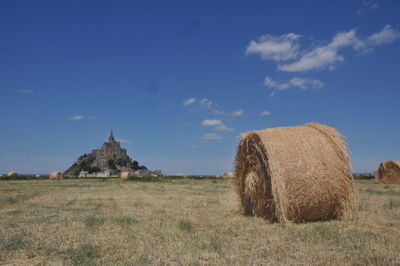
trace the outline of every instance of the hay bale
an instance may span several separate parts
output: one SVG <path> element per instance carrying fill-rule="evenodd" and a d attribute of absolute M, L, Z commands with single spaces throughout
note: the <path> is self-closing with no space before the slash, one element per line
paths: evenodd
<path fill-rule="evenodd" d="M 179 173 L 174 176 L 178 177 L 188 177 L 184 174 Z"/>
<path fill-rule="evenodd" d="M 49 175 L 50 180 L 62 180 L 63 178 L 63 174 L 60 172 L 56 172 L 58 171 L 50 173 L 50 177 Z"/>
<path fill-rule="evenodd" d="M 225 172 L 223 175 L 223 178 L 228 179 L 229 179 L 233 178 L 233 173 L 229 172 Z"/>
<path fill-rule="evenodd" d="M 121 172 L 120 176 L 121 180 L 127 180 L 131 178 L 131 173 L 129 172 Z"/>
<path fill-rule="evenodd" d="M 380 183 L 389 184 L 400 184 L 400 161 L 395 161 L 389 160 L 391 161 L 387 161 L 380 163 L 378 170 L 374 172 L 375 179 Z"/>
<path fill-rule="evenodd" d="M 302 126 L 274 128 L 243 133 L 236 154 L 233 182 L 240 200 L 243 213 L 247 215 L 253 215 L 274 221 L 286 222 L 291 221 L 295 222 L 324 219 L 339 218 L 344 214 L 346 207 L 352 206 L 354 193 L 353 181 L 349 159 L 344 141 L 336 130 L 330 127 L 315 123 L 310 123 Z"/>
<path fill-rule="evenodd" d="M 34 177 L 38 178 L 42 177 L 38 174 Z"/>
<path fill-rule="evenodd" d="M 13 171 L 10 172 L 6 175 L 9 177 L 13 177 L 18 176 L 18 173 Z"/>

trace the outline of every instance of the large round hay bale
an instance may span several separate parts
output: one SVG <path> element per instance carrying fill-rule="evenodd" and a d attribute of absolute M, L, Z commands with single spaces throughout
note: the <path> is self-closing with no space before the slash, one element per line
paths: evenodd
<path fill-rule="evenodd" d="M 50 173 L 50 177 L 49 175 L 50 180 L 62 180 L 63 178 L 63 174 L 60 172 L 56 172 L 58 171 Z"/>
<path fill-rule="evenodd" d="M 9 177 L 13 177 L 18 176 L 18 173 L 13 171 L 10 172 L 6 175 Z"/>
<path fill-rule="evenodd" d="M 233 173 L 229 172 L 225 172 L 223 175 L 223 178 L 228 179 L 229 179 L 233 178 Z"/>
<path fill-rule="evenodd" d="M 130 179 L 131 176 L 130 172 L 121 172 L 120 177 L 122 180 L 126 180 Z"/>
<path fill-rule="evenodd" d="M 389 184 L 400 184 L 400 161 L 395 161 L 389 160 L 391 161 L 386 161 L 381 163 L 377 171 L 374 172 L 375 179 L 380 183 Z"/>
<path fill-rule="evenodd" d="M 290 221 L 297 222 L 324 219 L 337 218 L 342 216 L 347 206 L 351 206 L 353 202 L 354 190 L 350 164 L 345 144 L 340 135 L 334 128 L 315 123 L 310 123 L 302 126 L 274 128 L 249 132 L 242 134 L 235 160 L 235 170 L 233 181 L 240 199 L 242 210 L 246 215 L 253 215 L 274 221 Z"/>

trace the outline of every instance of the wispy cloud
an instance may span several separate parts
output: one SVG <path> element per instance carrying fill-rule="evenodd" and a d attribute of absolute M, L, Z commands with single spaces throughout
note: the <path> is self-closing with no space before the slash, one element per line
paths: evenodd
<path fill-rule="evenodd" d="M 196 101 L 196 99 L 194 98 L 190 98 L 186 100 L 183 102 L 184 107 L 185 106 L 187 106 L 195 103 Z"/>
<path fill-rule="evenodd" d="M 22 94 L 31 94 L 32 92 L 32 91 L 27 89 L 25 90 L 18 90 L 15 92 Z"/>
<path fill-rule="evenodd" d="M 272 113 L 267 111 L 264 111 L 259 114 L 262 116 L 268 116 L 272 115 Z"/>
<path fill-rule="evenodd" d="M 222 138 L 221 136 L 215 133 L 205 133 L 202 138 L 204 140 L 218 140 Z"/>
<path fill-rule="evenodd" d="M 244 114 L 244 110 L 242 109 L 235 111 L 232 113 L 233 116 L 238 117 L 243 115 Z"/>
<path fill-rule="evenodd" d="M 221 131 L 228 132 L 234 131 L 234 129 L 226 126 L 227 125 L 221 124 L 219 125 L 218 125 L 215 127 L 213 128 L 217 131 Z"/>
<path fill-rule="evenodd" d="M 300 78 L 296 77 L 291 79 L 286 82 L 278 82 L 272 79 L 268 76 L 267 76 L 264 81 L 264 85 L 268 87 L 269 88 L 279 90 L 285 90 L 291 87 L 296 87 L 305 90 L 311 88 L 320 88 L 324 86 L 324 82 L 314 79 L 308 79 Z"/>
<path fill-rule="evenodd" d="M 84 116 L 82 115 L 78 115 L 74 116 L 71 116 L 67 118 L 70 120 L 75 120 L 76 121 L 85 119 L 84 118 Z"/>
<path fill-rule="evenodd" d="M 71 116 L 67 118 L 70 120 L 75 120 L 75 121 L 87 119 L 94 120 L 96 119 L 96 116 L 90 115 L 92 116 L 78 115 L 74 115 L 76 116 Z"/>
<path fill-rule="evenodd" d="M 305 71 L 313 69 L 324 68 L 337 62 L 344 62 L 344 57 L 338 54 L 339 49 L 350 46 L 355 46 L 359 41 L 356 35 L 356 29 L 351 30 L 346 32 L 341 32 L 335 35 L 333 39 L 329 44 L 322 46 L 317 47 L 311 51 L 305 54 L 296 62 L 291 63 L 278 66 L 278 69 L 282 71 L 292 72 Z"/>
<path fill-rule="evenodd" d="M 204 126 L 213 127 L 213 129 L 217 131 L 221 131 L 230 132 L 234 130 L 234 129 L 227 126 L 220 120 L 214 119 L 206 119 L 201 122 L 201 125 Z"/>
<path fill-rule="evenodd" d="M 213 119 L 207 119 L 201 122 L 202 127 L 203 126 L 214 126 L 221 125 L 222 123 L 222 121 L 221 120 Z"/>
<path fill-rule="evenodd" d="M 212 108 L 212 107 L 214 104 L 214 102 L 206 98 L 202 98 L 199 102 L 200 106 L 201 106 L 207 109 Z"/>
<path fill-rule="evenodd" d="M 400 38 L 400 32 L 397 30 L 393 29 L 391 25 L 385 25 L 382 31 L 375 33 L 368 37 L 367 41 L 372 45 L 380 45 L 393 42 Z"/>
<path fill-rule="evenodd" d="M 339 32 L 335 34 L 330 42 L 326 44 L 317 46 L 307 51 L 307 49 L 300 51 L 299 44 L 296 42 L 300 35 L 291 33 L 278 37 L 274 37 L 270 35 L 264 35 L 263 40 L 258 42 L 252 41 L 246 49 L 246 54 L 253 53 L 259 53 L 262 59 L 277 61 L 283 61 L 292 60 L 287 63 L 282 63 L 277 66 L 280 71 L 289 72 L 303 72 L 318 69 L 327 69 L 331 70 L 335 69 L 337 64 L 345 61 L 344 56 L 340 53 L 343 48 L 351 48 L 356 51 L 364 53 L 371 51 L 376 47 L 385 44 L 392 43 L 400 38 L 400 32 L 390 25 L 386 25 L 381 31 L 374 33 L 366 38 L 362 38 L 357 35 L 357 32 L 354 28 L 347 31 Z M 269 84 L 277 88 L 278 84 Z M 369 6 L 372 8 L 376 6 L 374 3 Z M 286 89 L 284 86 L 279 89 Z"/>
<path fill-rule="evenodd" d="M 335 35 L 330 43 L 315 48 L 309 52 L 304 54 L 298 61 L 277 66 L 280 71 L 293 72 L 306 71 L 316 69 L 322 69 L 327 68 L 331 70 L 335 68 L 335 64 L 342 62 L 345 60 L 343 56 L 339 54 L 340 50 L 347 47 L 351 47 L 355 50 L 362 51 L 371 51 L 374 47 L 393 42 L 400 38 L 400 32 L 392 27 L 391 25 L 387 25 L 379 32 L 375 33 L 364 39 L 359 38 L 356 33 L 356 29 L 352 29 L 346 32 L 340 32 Z"/>
<path fill-rule="evenodd" d="M 246 55 L 251 54 L 259 54 L 262 59 L 266 60 L 283 61 L 295 58 L 297 57 L 298 53 L 299 44 L 298 43 L 299 35 L 293 33 L 289 33 L 279 36 L 275 36 L 267 34 L 262 36 L 256 41 L 252 40 L 249 44 L 246 49 Z"/>
<path fill-rule="evenodd" d="M 356 13 L 359 15 L 360 15 L 366 10 L 373 10 L 378 8 L 379 6 L 378 2 L 375 0 L 363 0 L 361 6 L 357 9 Z"/>
<path fill-rule="evenodd" d="M 203 146 L 196 144 L 194 144 L 190 146 L 190 148 L 195 149 L 203 149 Z"/>

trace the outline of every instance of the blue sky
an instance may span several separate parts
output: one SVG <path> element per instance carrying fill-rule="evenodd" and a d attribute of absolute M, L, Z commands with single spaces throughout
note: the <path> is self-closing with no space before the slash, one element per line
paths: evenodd
<path fill-rule="evenodd" d="M 68 168 L 80 155 L 100 146 L 107 137 L 111 126 L 130 156 L 151 169 L 160 169 L 169 174 L 218 174 L 231 169 L 239 134 L 254 129 L 305 124 L 312 121 L 326 124 L 339 129 L 346 138 L 355 172 L 375 171 L 380 161 L 400 158 L 399 132 L 400 66 L 400 1 L 394 1 L 98 1 L 59 1 L 1 0 L 0 8 L 0 172 L 15 170 L 21 173 L 45 173 Z"/>

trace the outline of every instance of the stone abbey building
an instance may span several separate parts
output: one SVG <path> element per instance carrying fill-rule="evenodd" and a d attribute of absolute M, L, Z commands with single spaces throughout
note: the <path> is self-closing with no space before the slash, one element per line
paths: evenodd
<path fill-rule="evenodd" d="M 122 148 L 119 142 L 114 137 L 112 129 L 108 140 L 98 149 L 94 149 L 91 153 L 80 156 L 76 162 L 64 173 L 68 176 L 91 177 L 107 177 L 117 175 L 121 172 L 125 171 L 129 172 L 134 176 L 147 176 L 162 175 L 160 171 L 150 171 L 144 166 L 140 166 L 138 162 L 134 160 L 134 162 L 127 154 L 127 150 Z"/>

